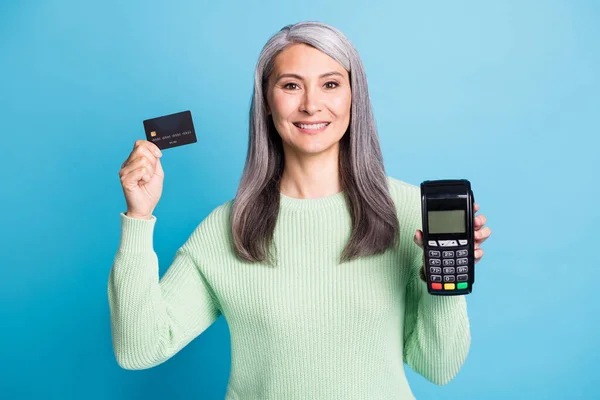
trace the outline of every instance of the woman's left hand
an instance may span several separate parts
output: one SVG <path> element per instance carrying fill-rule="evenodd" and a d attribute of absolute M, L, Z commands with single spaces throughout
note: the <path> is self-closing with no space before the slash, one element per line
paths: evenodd
<path fill-rule="evenodd" d="M 475 251 L 474 255 L 475 259 L 475 264 L 479 262 L 483 256 L 483 249 L 479 247 L 483 242 L 489 238 L 491 234 L 491 230 L 488 226 L 484 226 L 486 222 L 486 218 L 483 214 L 475 215 L 474 224 L 474 236 L 475 242 L 474 247 Z M 423 232 L 420 230 L 416 230 L 414 240 L 417 245 L 423 249 Z M 474 210 L 475 212 L 479 211 L 479 205 L 476 203 L 474 203 Z"/>

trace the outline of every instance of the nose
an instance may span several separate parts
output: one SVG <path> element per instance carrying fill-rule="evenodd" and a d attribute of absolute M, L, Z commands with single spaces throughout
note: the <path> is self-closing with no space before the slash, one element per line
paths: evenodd
<path fill-rule="evenodd" d="M 310 115 L 314 114 L 322 110 L 321 98 L 318 90 L 311 87 L 307 87 L 307 88 L 304 92 L 300 106 L 300 111 L 306 113 Z"/>

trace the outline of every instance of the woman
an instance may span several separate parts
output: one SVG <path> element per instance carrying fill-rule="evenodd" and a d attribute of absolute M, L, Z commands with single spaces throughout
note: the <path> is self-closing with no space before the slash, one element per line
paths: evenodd
<path fill-rule="evenodd" d="M 231 331 L 232 363 L 226 399 L 414 399 L 404 374 L 403 362 L 434 383 L 446 384 L 457 374 L 467 355 L 471 341 L 465 296 L 430 296 L 419 274 L 422 267 L 422 241 L 419 187 L 385 175 L 363 67 L 356 50 L 340 31 L 319 22 L 304 22 L 284 27 L 267 42 L 257 63 L 251 111 L 249 149 L 241 182 L 235 198 L 217 207 L 198 226 L 178 251 L 163 278 L 159 280 L 157 258 L 151 243 L 156 218 L 152 214 L 162 191 L 163 174 L 158 147 L 149 141 L 138 141 L 120 172 L 128 213 L 121 213 L 122 232 L 120 245 L 110 274 L 108 288 L 114 350 L 118 364 L 127 369 L 147 369 L 169 359 L 211 325 L 223 313 Z M 479 246 L 490 234 L 483 215 L 476 216 L 477 262 L 483 254 Z"/>

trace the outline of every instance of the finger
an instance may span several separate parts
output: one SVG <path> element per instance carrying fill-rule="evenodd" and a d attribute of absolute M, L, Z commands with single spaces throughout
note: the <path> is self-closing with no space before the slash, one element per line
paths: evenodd
<path fill-rule="evenodd" d="M 490 231 L 489 227 L 485 227 L 478 231 L 475 231 L 475 247 L 478 247 L 483 243 L 489 238 L 491 234 L 491 229 Z"/>
<path fill-rule="evenodd" d="M 144 156 L 139 157 L 130 161 L 120 170 L 119 174 L 122 176 L 127 174 L 136 169 L 143 167 L 149 167 L 151 164 L 148 157 L 144 155 Z"/>
<path fill-rule="evenodd" d="M 122 169 L 137 162 L 140 158 L 147 158 L 149 162 L 153 165 L 155 164 L 157 159 L 158 159 L 147 147 L 139 146 L 132 152 L 127 160 L 123 163 L 121 167 Z"/>
<path fill-rule="evenodd" d="M 152 172 L 149 168 L 145 166 L 140 167 L 131 169 L 126 172 L 121 178 L 122 182 L 126 182 L 128 184 L 137 184 L 141 180 L 145 182 L 149 182 L 152 176 Z"/>
<path fill-rule="evenodd" d="M 129 161 L 134 161 L 135 159 L 139 157 L 144 156 L 148 157 L 151 162 L 155 163 L 156 159 L 160 157 L 159 153 L 156 153 L 154 149 L 147 144 L 146 145 L 142 144 L 135 149 L 130 157 L 132 159 Z M 157 146 L 153 144 L 152 144 L 151 145 L 155 147 Z M 145 142 L 148 143 L 150 142 Z"/>
<path fill-rule="evenodd" d="M 136 150 L 139 147 L 147 148 L 149 150 L 154 154 L 158 156 L 162 155 L 162 153 L 160 149 L 159 149 L 157 145 L 147 140 L 143 140 L 139 139 L 134 142 L 133 150 L 132 152 Z"/>
<path fill-rule="evenodd" d="M 134 147 L 128 158 L 126 160 L 121 166 L 122 168 L 129 163 L 133 161 L 141 155 L 143 154 L 148 156 L 150 159 L 155 158 L 159 158 L 162 156 L 162 152 L 160 150 L 155 144 L 145 140 L 138 140 L 134 143 Z"/>
<path fill-rule="evenodd" d="M 474 236 L 475 240 L 483 241 L 484 240 L 488 238 L 491 234 L 491 230 L 489 226 L 485 226 L 480 229 L 476 230 L 475 229 Z"/>
<path fill-rule="evenodd" d="M 122 176 L 128 174 L 132 171 L 140 168 L 144 168 L 151 177 L 153 175 L 155 170 L 155 166 L 148 155 L 144 155 L 135 159 L 123 168 L 121 170 L 119 174 Z"/>
<path fill-rule="evenodd" d="M 139 185 L 140 181 L 147 183 L 151 180 L 151 176 L 145 167 L 141 167 L 130 171 L 126 174 L 121 177 L 122 186 L 125 188 L 132 188 Z"/>
<path fill-rule="evenodd" d="M 483 255 L 483 249 L 476 249 L 474 255 L 474 263 L 476 264 L 482 259 Z"/>
<path fill-rule="evenodd" d="M 482 227 L 486 222 L 487 220 L 485 216 L 486 215 L 480 214 L 475 217 L 474 224 L 475 228 L 478 229 Z"/>
<path fill-rule="evenodd" d="M 157 157 L 161 157 L 162 156 L 162 152 L 161 151 L 156 144 L 146 140 L 143 144 L 149 151 Z"/>
<path fill-rule="evenodd" d="M 121 168 L 122 168 L 129 163 L 135 158 L 136 158 L 139 153 L 139 149 L 142 145 L 144 141 L 145 140 L 135 140 L 133 148 L 128 157 L 122 165 Z"/>
<path fill-rule="evenodd" d="M 479 207 L 478 203 L 473 203 L 474 211 L 475 213 L 479 211 L 480 207 Z"/>
<path fill-rule="evenodd" d="M 164 175 L 164 170 L 163 172 L 162 166 L 160 161 L 160 157 L 159 156 L 156 163 L 155 174 L 160 176 L 163 177 Z"/>

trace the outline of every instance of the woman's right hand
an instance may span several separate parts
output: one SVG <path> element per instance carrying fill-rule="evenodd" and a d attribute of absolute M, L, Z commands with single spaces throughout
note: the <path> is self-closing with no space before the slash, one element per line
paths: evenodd
<path fill-rule="evenodd" d="M 119 173 L 120 178 L 127 205 L 127 216 L 132 218 L 151 219 L 154 210 L 161 196 L 163 187 L 164 173 L 160 161 L 162 154 L 159 148 L 152 142 L 145 140 L 136 140 L 132 151 L 126 161 L 122 164 Z"/>

